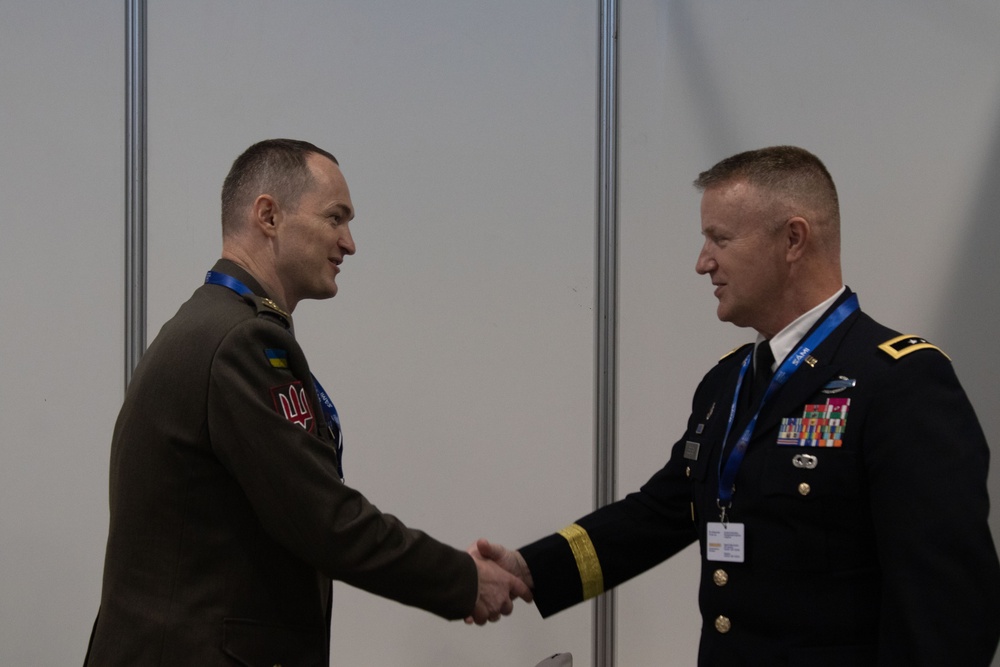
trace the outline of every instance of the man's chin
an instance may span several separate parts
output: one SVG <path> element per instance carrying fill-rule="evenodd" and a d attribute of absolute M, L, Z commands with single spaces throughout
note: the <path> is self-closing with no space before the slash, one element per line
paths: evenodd
<path fill-rule="evenodd" d="M 321 290 L 317 290 L 304 298 L 311 300 L 324 300 L 332 298 L 337 295 L 338 291 L 336 286 L 331 287 L 327 286 Z"/>

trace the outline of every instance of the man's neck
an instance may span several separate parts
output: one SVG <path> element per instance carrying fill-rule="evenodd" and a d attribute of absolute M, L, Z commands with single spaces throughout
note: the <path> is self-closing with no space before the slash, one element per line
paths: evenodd
<path fill-rule="evenodd" d="M 233 262 L 252 275 L 279 307 L 290 314 L 294 306 L 289 305 L 273 271 L 261 263 L 255 260 L 251 254 L 235 249 L 224 247 L 221 255 L 223 259 Z"/>

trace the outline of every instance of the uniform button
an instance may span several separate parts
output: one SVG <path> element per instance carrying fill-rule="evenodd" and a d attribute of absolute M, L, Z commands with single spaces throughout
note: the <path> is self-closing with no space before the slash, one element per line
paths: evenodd
<path fill-rule="evenodd" d="M 691 470 L 690 466 L 687 466 L 685 472 L 686 477 L 690 477 L 691 475 Z"/>
<path fill-rule="evenodd" d="M 713 582 L 718 586 L 725 586 L 728 582 L 728 575 L 726 571 L 722 569 L 716 569 L 713 574 Z"/>
<path fill-rule="evenodd" d="M 724 634 L 729 632 L 731 628 L 731 622 L 729 618 L 725 616 L 719 615 L 715 620 L 714 624 L 716 629 L 719 633 Z"/>
<path fill-rule="evenodd" d="M 804 482 L 799 484 L 798 489 L 799 493 L 803 496 L 808 495 L 811 491 L 811 486 L 807 483 Z"/>

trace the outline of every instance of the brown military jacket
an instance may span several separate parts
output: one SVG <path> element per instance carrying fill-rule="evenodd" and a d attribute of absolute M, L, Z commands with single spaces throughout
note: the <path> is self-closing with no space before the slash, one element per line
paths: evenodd
<path fill-rule="evenodd" d="M 471 557 L 379 511 L 340 479 L 336 454 L 305 356 L 293 336 L 290 317 L 279 311 L 252 276 L 233 263 L 221 259 L 212 270 L 233 276 L 255 293 L 244 297 L 224 286 L 205 284 L 161 330 L 136 369 L 113 433 L 110 472 L 110 522 L 101 603 L 85 664 L 93 666 L 196 665 L 327 665 L 329 661 L 331 579 L 455 620 L 471 614 L 477 595 L 477 573 Z"/>

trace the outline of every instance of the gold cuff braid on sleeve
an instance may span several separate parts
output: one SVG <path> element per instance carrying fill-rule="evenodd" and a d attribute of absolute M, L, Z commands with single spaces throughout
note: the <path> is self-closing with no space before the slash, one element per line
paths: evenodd
<path fill-rule="evenodd" d="M 586 530 L 577 524 L 572 524 L 557 533 L 567 540 L 577 565 L 583 588 L 583 599 L 586 600 L 597 596 L 604 592 L 604 586 L 602 569 L 593 544 Z"/>

